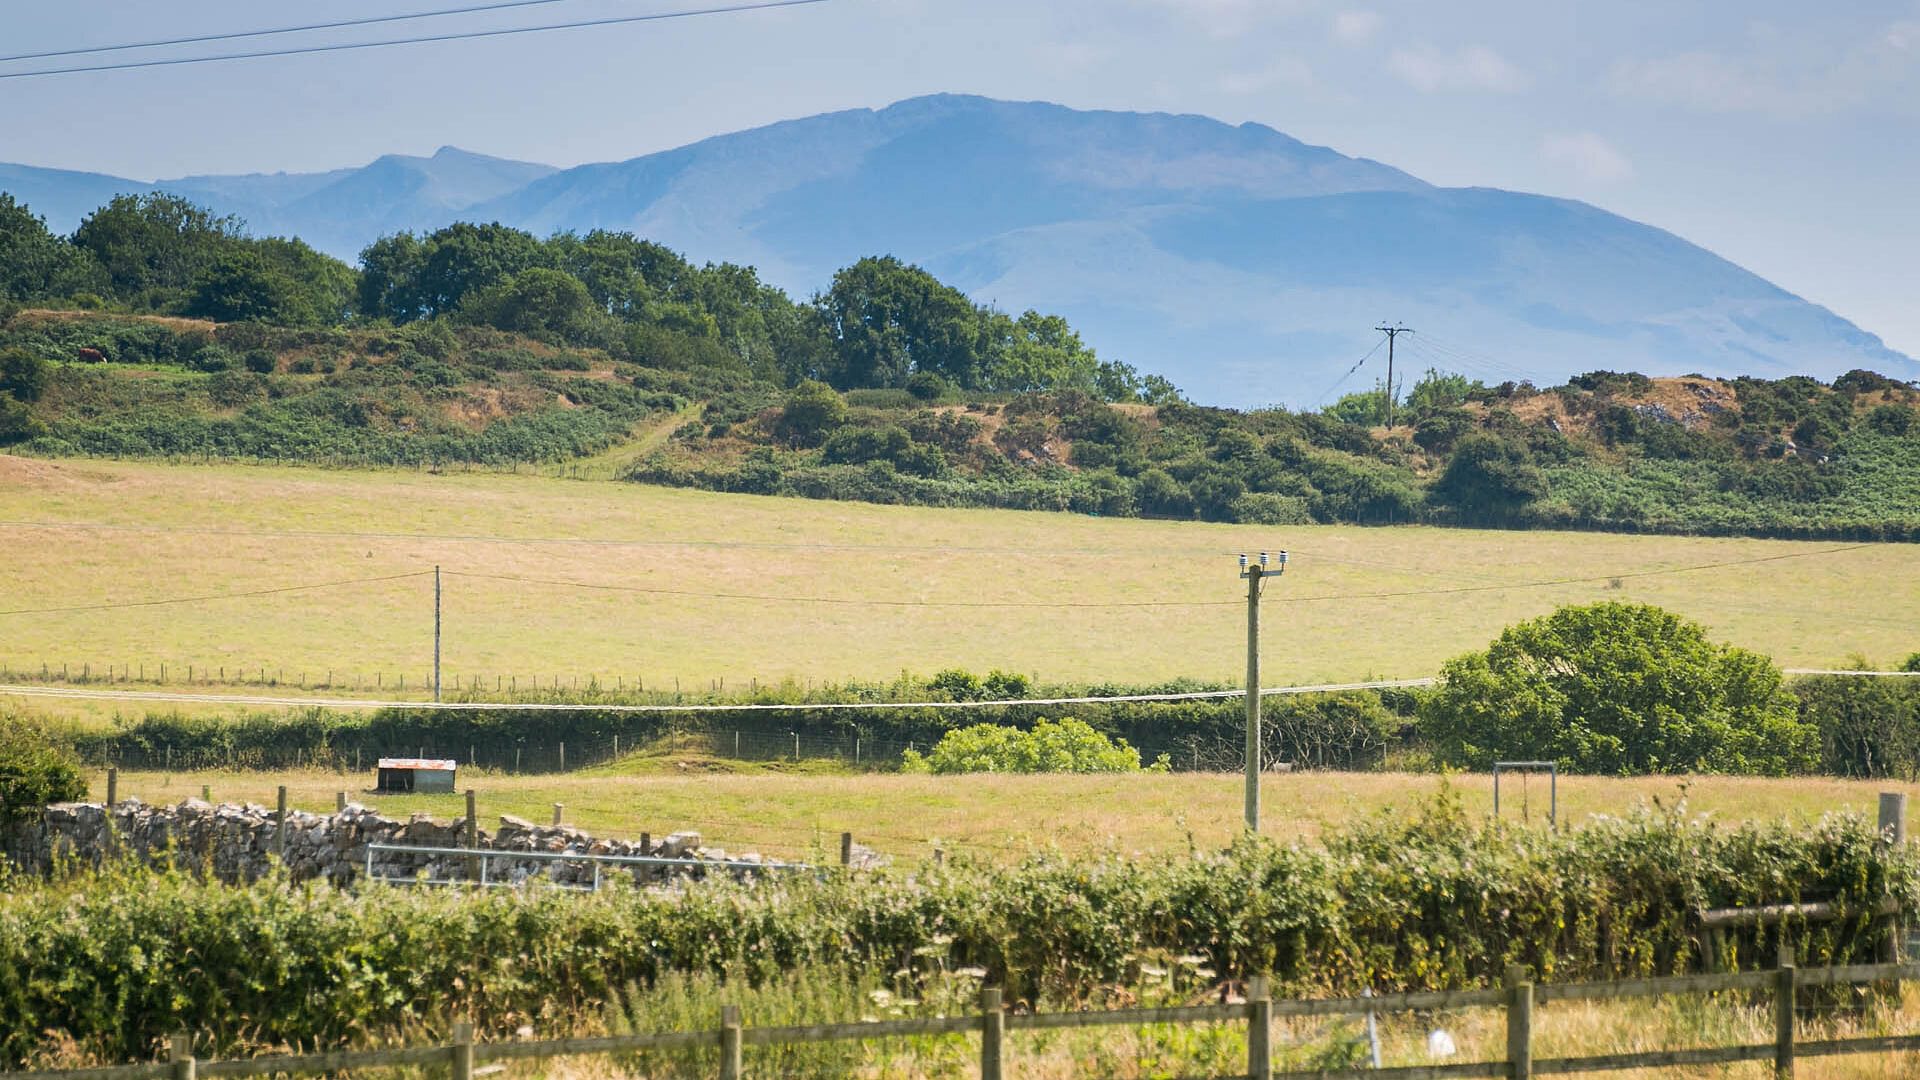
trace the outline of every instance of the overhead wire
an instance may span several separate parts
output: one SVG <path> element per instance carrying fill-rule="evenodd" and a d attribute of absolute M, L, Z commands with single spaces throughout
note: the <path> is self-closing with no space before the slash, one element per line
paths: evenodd
<path fill-rule="evenodd" d="M 283 586 L 246 591 L 140 600 L 0 610 L 0 616 L 11 615 L 83 612 L 153 607 L 260 597 L 340 587 L 387 582 L 432 575 L 432 569 L 390 575 Z"/>
<path fill-rule="evenodd" d="M 1314 409 L 1320 408 L 1331 394 L 1342 385 L 1372 357 L 1377 353 L 1386 339 L 1382 338 L 1364 355 L 1318 397 L 1315 402 Z"/>
<path fill-rule="evenodd" d="M 193 44 L 310 32 L 456 15 L 480 13 L 561 3 L 569 0 L 505 0 L 499 2 L 413 13 L 372 16 L 269 29 L 217 33 L 139 42 L 80 47 L 0 56 L 0 63 Z"/>
<path fill-rule="evenodd" d="M 876 598 L 835 597 L 726 592 L 584 582 L 513 575 L 455 571 L 443 571 L 449 576 L 475 578 L 605 591 L 718 599 L 881 607 L 1092 609 L 1229 606 L 1240 604 L 1239 600 L 1141 601 L 903 600 Z"/>
<path fill-rule="evenodd" d="M 1179 608 L 1239 606 L 1240 599 L 1204 600 L 1074 601 L 1022 600 L 930 600 L 747 593 L 575 581 L 565 579 L 441 569 L 443 576 L 522 583 L 587 590 L 713 599 L 822 604 L 842 606 L 924 608 L 1103 609 Z M 1872 547 L 1866 542 L 1843 546 L 1749 558 L 1642 570 L 1517 582 L 1488 581 L 1482 584 L 1373 592 L 1275 596 L 1274 603 L 1297 604 L 1502 591 L 1607 582 L 1754 565 L 1847 552 Z M 435 570 L 419 570 L 396 574 L 223 593 L 0 610 L 0 616 L 103 611 L 242 599 L 431 576 Z M 1416 573 L 1412 568 L 1394 568 Z"/>
<path fill-rule="evenodd" d="M 802 6 L 830 2 L 826 0 L 757 0 L 747 3 L 665 12 L 496 29 L 455 32 L 371 41 L 335 43 L 203 56 L 167 58 L 0 73 L 0 80 L 80 73 L 101 72 L 289 56 L 497 37 L 521 34 L 629 24 Z"/>

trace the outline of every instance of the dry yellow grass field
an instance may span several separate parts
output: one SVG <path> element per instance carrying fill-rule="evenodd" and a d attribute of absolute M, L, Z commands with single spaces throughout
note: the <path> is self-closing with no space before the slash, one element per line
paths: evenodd
<path fill-rule="evenodd" d="M 493 474 L 429 474 L 0 458 L 0 663 L 12 668 L 138 666 L 273 675 L 421 681 L 431 669 L 431 577 L 184 604 L 98 607 L 446 569 L 444 662 L 450 678 L 643 678 L 650 684 L 877 678 L 954 666 L 1022 671 L 1050 680 L 1235 679 L 1243 662 L 1243 595 L 1232 552 L 1286 547 L 1295 555 L 1286 577 L 1268 587 L 1264 652 L 1270 683 L 1298 683 L 1431 674 L 1444 659 L 1485 643 L 1503 626 L 1565 603 L 1615 598 L 1654 602 L 1702 620 L 1717 634 L 1793 666 L 1826 667 L 1857 653 L 1888 663 L 1917 647 L 1920 547 L 1567 533 L 1337 527 L 1257 527 L 803 501 Z M 1566 579 L 1578 583 L 1520 588 L 1496 587 Z"/>
<path fill-rule="evenodd" d="M 802 857 L 836 851 L 841 831 L 882 852 L 909 859 L 927 857 L 935 847 L 996 860 L 1044 850 L 1111 851 L 1126 855 L 1223 846 L 1241 830 L 1242 778 L 1224 774 L 1016 775 L 789 774 L 747 765 L 739 772 L 708 771 L 729 767 L 697 756 L 649 755 L 582 772 L 528 776 L 462 772 L 460 787 L 472 787 L 485 825 L 504 813 L 545 822 L 554 802 L 564 803 L 564 820 L 599 835 L 630 837 L 692 828 L 725 850 Z M 1729 822 L 1760 820 L 1811 821 L 1830 811 L 1875 815 L 1879 791 L 1905 791 L 1920 804 L 1920 785 L 1817 778 L 1778 780 L 1739 777 L 1657 778 L 1566 777 L 1559 782 L 1561 821 L 1572 824 L 1595 814 L 1621 814 L 1656 800 Z M 1285 840 L 1310 840 L 1329 825 L 1410 806 L 1450 785 L 1471 813 L 1491 813 L 1491 781 L 1486 776 L 1377 773 L 1292 773 L 1266 777 L 1264 833 Z M 465 814 L 462 795 L 375 796 L 368 774 L 304 769 L 291 772 L 122 772 L 118 790 L 154 804 L 198 796 L 204 784 L 214 799 L 273 805 L 278 785 L 287 785 L 292 807 L 330 812 L 338 792 L 396 817 L 419 811 L 447 819 Z M 1502 816 L 1544 826 L 1548 802 L 1545 777 L 1503 779 Z M 104 775 L 90 775 L 92 796 L 103 797 Z"/>

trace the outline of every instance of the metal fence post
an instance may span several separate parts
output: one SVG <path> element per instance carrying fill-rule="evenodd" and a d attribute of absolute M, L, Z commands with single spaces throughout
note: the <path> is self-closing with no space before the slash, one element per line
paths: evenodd
<path fill-rule="evenodd" d="M 980 1080 L 1003 1080 L 1004 1013 L 1002 1006 L 1002 991 L 998 988 L 986 988 L 981 991 L 982 1029 Z"/>
<path fill-rule="evenodd" d="M 453 1029 L 452 1043 L 449 1049 L 452 1080 L 471 1080 L 474 1060 L 474 1029 L 472 1023 L 468 1021 L 455 1022 Z"/>
<path fill-rule="evenodd" d="M 722 1009 L 722 1019 L 720 1033 L 721 1057 L 721 1080 L 740 1080 L 743 1072 L 742 1047 L 742 1030 L 740 1008 L 735 1005 L 725 1005 Z"/>
<path fill-rule="evenodd" d="M 1505 982 L 1508 993 L 1507 1010 L 1507 1056 L 1511 1080 L 1529 1080 L 1532 1076 L 1531 1040 L 1533 988 L 1524 965 L 1515 964 L 1507 966 Z"/>
<path fill-rule="evenodd" d="M 169 1052 L 169 1060 L 172 1068 L 171 1075 L 172 1080 L 196 1080 L 196 1063 L 191 1052 L 191 1039 L 187 1033 L 182 1032 L 172 1035 Z"/>
<path fill-rule="evenodd" d="M 1249 980 L 1247 993 L 1248 1019 L 1247 1051 L 1249 1080 L 1269 1080 L 1272 1075 L 1271 1034 L 1272 1008 L 1268 978 L 1263 975 L 1256 975 Z"/>
<path fill-rule="evenodd" d="M 1796 969 L 1790 947 L 1782 947 L 1783 964 L 1776 970 L 1775 993 L 1775 1073 L 1777 1080 L 1790 1080 L 1794 1073 L 1794 1035 L 1796 1000 Z"/>

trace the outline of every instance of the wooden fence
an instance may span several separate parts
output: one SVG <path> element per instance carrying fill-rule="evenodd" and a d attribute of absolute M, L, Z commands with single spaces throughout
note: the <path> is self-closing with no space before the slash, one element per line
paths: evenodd
<path fill-rule="evenodd" d="M 1791 1078 L 1797 1057 L 1920 1051 L 1920 1034 L 1811 1041 L 1796 1040 L 1797 992 L 1803 988 L 1894 982 L 1920 978 L 1920 963 L 1861 965 L 1798 970 L 1787 953 L 1777 969 L 1535 987 L 1520 967 L 1509 968 L 1504 986 L 1486 989 L 1395 993 L 1364 997 L 1272 1001 L 1265 978 L 1253 978 L 1243 1003 L 1080 1012 L 1007 1013 L 999 989 L 983 989 L 978 1014 L 804 1026 L 744 1028 L 736 1005 L 723 1008 L 720 1027 L 698 1031 L 492 1043 L 476 1042 L 471 1023 L 456 1024 L 450 1044 L 436 1046 L 197 1061 L 187 1035 L 174 1036 L 168 1061 L 105 1068 L 0 1073 L 9 1080 L 196 1080 L 201 1077 L 257 1077 L 383 1067 L 447 1065 L 453 1080 L 472 1080 L 476 1063 L 660 1050 L 718 1049 L 722 1080 L 740 1080 L 743 1046 L 979 1033 L 981 1080 L 1004 1080 L 1006 1035 L 1022 1030 L 1205 1023 L 1246 1023 L 1248 1080 L 1443 1080 L 1478 1077 L 1522 1079 L 1557 1074 L 1772 1061 L 1777 1077 Z M 1776 1035 L 1772 1041 L 1746 1045 L 1553 1058 L 1533 1057 L 1534 1006 L 1540 1003 L 1729 992 L 1770 993 Z M 1506 1017 L 1506 1057 L 1502 1060 L 1379 1068 L 1274 1072 L 1270 1030 L 1275 1019 L 1460 1009 L 1504 1008 Z"/>

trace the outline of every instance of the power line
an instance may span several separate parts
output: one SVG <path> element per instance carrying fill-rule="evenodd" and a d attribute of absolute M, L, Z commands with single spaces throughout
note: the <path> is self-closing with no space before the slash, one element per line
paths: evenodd
<path fill-rule="evenodd" d="M 493 574 L 445 570 L 448 576 L 473 578 L 605 591 L 718 599 L 877 607 L 1094 609 L 1178 607 L 1202 607 L 1232 605 L 1238 601 L 1124 601 L 1098 602 L 1063 601 L 965 601 L 911 600 L 739 593 L 594 583 L 503 574 Z"/>
<path fill-rule="evenodd" d="M 447 576 L 603 591 L 710 599 L 821 604 L 854 607 L 1061 609 L 1124 609 L 1238 606 L 1239 600 L 1059 601 L 895 600 L 891 599 L 718 592 L 688 589 L 595 583 L 517 575 L 445 570 Z M 1754 558 L 1577 577 L 1366 593 L 1340 593 L 1276 598 L 1275 603 L 1289 604 L 1382 599 L 1502 591 L 1605 582 L 1738 567 L 1859 550 L 1874 546 L 1861 543 L 1813 551 L 1791 552 Z M 370 584 L 434 575 L 433 569 L 399 574 L 226 593 L 132 601 L 0 610 L 0 616 L 102 611 L 250 598 L 363 584 Z"/>
<path fill-rule="evenodd" d="M 1111 547 L 1064 547 L 1056 545 L 1026 548 L 982 545 L 865 543 L 691 539 L 647 539 L 529 536 L 522 537 L 464 533 L 328 530 L 234 529 L 193 526 L 153 526 L 112 523 L 17 519 L 0 521 L 0 528 L 37 529 L 69 529 L 94 531 L 265 538 L 447 541 L 509 545 L 565 545 L 642 548 L 685 548 L 759 550 L 873 551 L 987 554 L 1054 558 L 1062 554 L 1153 557 L 1199 554 L 1234 554 L 1207 547 L 1124 550 Z"/>
<path fill-rule="evenodd" d="M 558 3 L 566 0 L 507 0 L 500 2 L 414 13 L 366 17 L 272 29 L 232 32 L 100 46 L 94 46 L 0 56 L 0 63 L 202 43 L 317 31 L 455 15 L 486 12 Z"/>
<path fill-rule="evenodd" d="M 1748 566 L 1784 560 L 1847 552 L 1873 546 L 1863 543 L 1813 551 L 1790 553 L 1747 559 L 1590 576 L 1539 580 L 1529 582 L 1464 586 L 1429 589 L 1392 591 L 1363 594 L 1333 594 L 1318 596 L 1288 596 L 1279 598 L 1274 602 L 1286 604 L 1323 602 L 1338 600 L 1362 600 L 1487 592 L 1606 582 L 1692 572 Z"/>
<path fill-rule="evenodd" d="M 1316 399 L 1315 408 L 1319 408 L 1331 394 L 1343 384 L 1369 359 L 1378 352 L 1385 339 L 1375 342 L 1374 346 L 1341 376 L 1337 379 Z"/>
<path fill-rule="evenodd" d="M 9 615 L 83 612 L 164 606 L 223 600 L 250 598 L 355 585 L 378 583 L 431 575 L 434 571 L 428 570 L 375 577 L 286 586 L 249 591 L 134 601 L 97 603 L 91 604 L 0 610 L 0 616 Z"/>
<path fill-rule="evenodd" d="M 825 0 L 760 0 L 756 2 L 678 11 L 529 26 L 388 39 L 377 41 L 327 44 L 194 57 L 172 58 L 5 73 L 0 73 L 0 80 L 78 73 L 99 72 L 298 55 L 495 37 L 540 32 L 638 23 L 800 6 L 829 2 Z"/>

